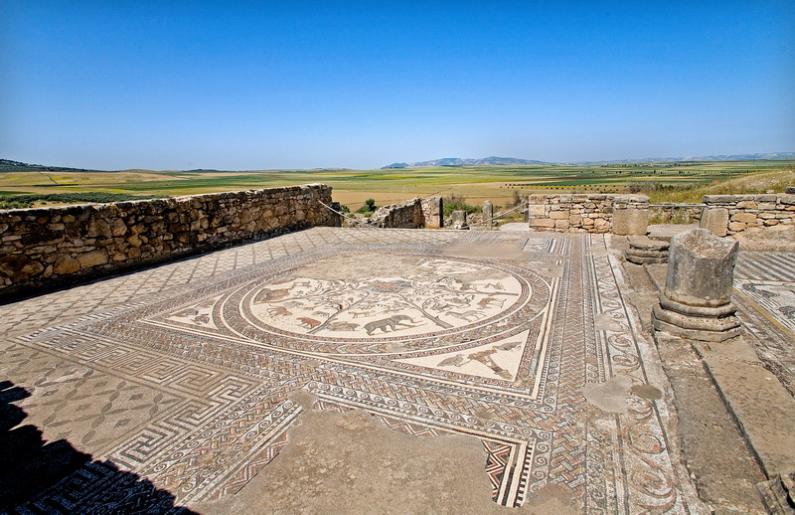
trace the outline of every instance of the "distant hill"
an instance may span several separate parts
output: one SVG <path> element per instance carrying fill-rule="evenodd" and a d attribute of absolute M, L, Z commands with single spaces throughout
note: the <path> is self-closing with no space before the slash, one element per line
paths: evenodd
<path fill-rule="evenodd" d="M 766 160 L 795 160 L 795 152 L 776 152 L 774 153 L 757 153 L 701 156 L 681 157 L 651 157 L 647 158 L 591 161 L 580 161 L 562 164 L 619 164 L 665 162 L 702 161 L 743 161 Z M 395 169 L 415 167 L 448 166 L 452 167 L 474 165 L 517 165 L 540 164 L 554 164 L 549 162 L 507 157 L 490 156 L 485 158 L 474 159 L 451 157 L 419 162 L 396 162 L 382 167 L 382 169 Z"/>
<path fill-rule="evenodd" d="M 569 163 L 570 164 L 621 164 L 644 163 L 696 162 L 742 161 L 773 160 L 791 160 L 795 159 L 795 152 L 776 152 L 774 153 L 760 153 L 717 155 L 681 157 L 683 156 L 671 157 L 654 157 L 631 159 L 610 160 L 598 161 L 584 161 Z"/>
<path fill-rule="evenodd" d="M 788 160 L 795 159 L 795 152 L 777 152 L 773 153 L 759 153 L 743 154 L 721 155 L 716 155 L 699 157 L 687 158 L 687 160 L 716 161 L 735 161 L 758 160 Z"/>
<path fill-rule="evenodd" d="M 467 158 L 449 157 L 426 161 L 407 163 L 403 162 L 393 163 L 382 167 L 383 169 L 417 167 L 444 166 L 449 166 L 453 167 L 460 166 L 485 165 L 516 165 L 539 164 L 547 164 L 541 161 L 507 157 L 490 156 L 483 158 Z"/>
<path fill-rule="evenodd" d="M 52 166 L 48 166 L 36 164 L 32 164 L 5 159 L 0 159 L 0 172 L 40 171 L 59 172 L 97 172 L 100 170 L 93 170 L 78 168 Z"/>

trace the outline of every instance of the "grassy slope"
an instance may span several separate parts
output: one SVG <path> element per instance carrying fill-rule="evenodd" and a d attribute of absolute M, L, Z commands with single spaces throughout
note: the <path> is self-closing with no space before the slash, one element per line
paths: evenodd
<path fill-rule="evenodd" d="M 675 203 L 700 203 L 704 195 L 733 194 L 740 194 L 745 193 L 749 194 L 764 193 L 771 190 L 778 193 L 783 192 L 787 186 L 795 185 L 795 169 L 791 164 L 788 169 L 783 169 L 771 171 L 765 171 L 722 181 L 716 180 L 708 184 L 680 191 L 649 192 L 650 200 L 654 203 L 670 202 Z"/>

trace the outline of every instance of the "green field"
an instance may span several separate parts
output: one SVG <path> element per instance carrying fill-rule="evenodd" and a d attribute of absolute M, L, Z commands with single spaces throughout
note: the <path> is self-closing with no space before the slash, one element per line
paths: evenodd
<path fill-rule="evenodd" d="M 697 162 L 602 165 L 551 165 L 442 167 L 378 170 L 273 170 L 230 172 L 208 171 L 164 171 L 130 170 L 111 172 L 47 170 L 24 170 L 0 171 L 0 199 L 6 206 L 59 204 L 72 202 L 122 200 L 126 198 L 172 196 L 322 182 L 334 187 L 334 199 L 354 209 L 362 205 L 365 199 L 374 198 L 379 205 L 414 197 L 437 193 L 460 196 L 475 204 L 489 198 L 499 206 L 509 205 L 516 194 L 552 192 L 644 192 L 657 202 L 674 201 L 683 202 L 698 201 L 704 193 L 780 190 L 786 185 L 795 183 L 795 161 L 734 161 L 730 162 Z"/>

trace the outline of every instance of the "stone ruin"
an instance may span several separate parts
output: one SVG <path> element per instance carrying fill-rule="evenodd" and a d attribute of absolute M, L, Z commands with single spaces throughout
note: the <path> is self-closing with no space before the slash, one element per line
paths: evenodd
<path fill-rule="evenodd" d="M 484 201 L 482 209 L 483 223 L 485 226 L 490 228 L 494 226 L 494 210 L 493 203 L 488 200 Z"/>
<path fill-rule="evenodd" d="M 668 262 L 669 248 L 669 242 L 662 239 L 657 239 L 651 238 L 645 235 L 640 236 L 630 236 L 628 239 L 629 247 L 625 254 L 626 260 L 632 263 L 640 265 L 645 264 L 659 264 Z"/>
<path fill-rule="evenodd" d="M 672 237 L 669 253 L 669 261 L 665 286 L 659 297 L 659 303 L 653 309 L 653 326 L 656 333 L 661 332 L 677 337 L 709 342 L 721 342 L 739 335 L 741 331 L 739 319 L 735 315 L 736 308 L 732 303 L 733 273 L 738 251 L 738 243 L 730 239 L 720 238 L 704 229 L 695 229 Z"/>
<path fill-rule="evenodd" d="M 423 198 L 415 198 L 395 204 L 379 207 L 371 217 L 358 220 L 356 225 L 384 228 L 440 228 L 444 226 L 443 201 L 439 195 Z"/>
<path fill-rule="evenodd" d="M 583 194 L 533 194 L 528 196 L 528 222 L 530 229 L 538 231 L 605 233 L 611 232 L 620 235 L 642 235 L 646 233 L 649 217 L 649 198 L 643 195 Z"/>
<path fill-rule="evenodd" d="M 467 222 L 467 212 L 463 210 L 456 210 L 451 213 L 451 228 L 459 230 L 465 230 L 470 228 Z"/>

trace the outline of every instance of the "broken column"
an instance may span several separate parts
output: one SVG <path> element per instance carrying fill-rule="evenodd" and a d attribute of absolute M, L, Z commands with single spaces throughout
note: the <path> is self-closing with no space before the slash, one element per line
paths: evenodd
<path fill-rule="evenodd" d="M 718 237 L 704 229 L 695 229 L 672 237 L 669 251 L 669 262 L 665 287 L 661 293 L 659 303 L 653 310 L 653 324 L 655 332 L 663 332 L 677 337 L 710 342 L 720 342 L 739 335 L 741 331 L 739 321 L 735 315 L 736 310 L 731 301 L 734 268 L 739 244 L 734 240 Z"/>
<path fill-rule="evenodd" d="M 483 216 L 483 221 L 486 227 L 493 228 L 493 214 L 494 214 L 492 202 L 488 200 L 484 201 L 482 210 Z"/>

